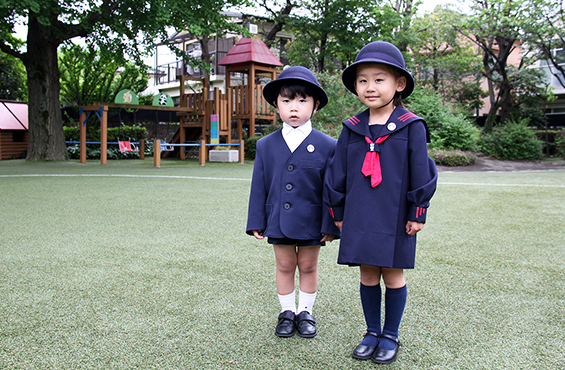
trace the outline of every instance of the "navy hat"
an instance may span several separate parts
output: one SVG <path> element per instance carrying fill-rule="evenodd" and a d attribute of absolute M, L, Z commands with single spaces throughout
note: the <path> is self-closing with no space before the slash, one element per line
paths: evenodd
<path fill-rule="evenodd" d="M 379 63 L 391 66 L 397 68 L 401 74 L 406 77 L 407 83 L 405 89 L 401 92 L 402 98 L 408 97 L 413 91 L 415 84 L 414 79 L 410 73 L 406 70 L 404 59 L 399 49 L 391 43 L 383 41 L 376 41 L 368 44 L 363 47 L 358 54 L 354 63 L 347 67 L 342 74 L 342 81 L 347 89 L 356 95 L 355 87 L 355 83 L 357 76 L 357 65 L 364 63 Z"/>
<path fill-rule="evenodd" d="M 295 83 L 310 86 L 316 96 L 314 97 L 319 103 L 318 110 L 324 107 L 328 102 L 328 98 L 326 92 L 321 87 L 315 75 L 308 68 L 301 66 L 293 66 L 285 69 L 281 72 L 277 79 L 271 81 L 263 88 L 263 95 L 269 104 L 274 106 L 278 97 L 281 86 Z"/>

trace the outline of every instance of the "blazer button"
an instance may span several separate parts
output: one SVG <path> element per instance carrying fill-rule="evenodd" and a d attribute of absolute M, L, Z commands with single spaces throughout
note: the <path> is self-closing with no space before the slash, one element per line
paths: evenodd
<path fill-rule="evenodd" d="M 288 203 L 283 204 L 285 205 L 283 206 L 285 210 L 289 210 L 291 208 L 291 204 L 287 202 Z"/>
<path fill-rule="evenodd" d="M 293 189 L 293 185 L 291 183 L 287 183 L 285 186 L 286 190 L 287 190 L 289 191 Z"/>
<path fill-rule="evenodd" d="M 290 164 L 291 165 L 288 165 L 287 169 L 290 173 L 291 172 L 295 169 L 294 165 Z"/>

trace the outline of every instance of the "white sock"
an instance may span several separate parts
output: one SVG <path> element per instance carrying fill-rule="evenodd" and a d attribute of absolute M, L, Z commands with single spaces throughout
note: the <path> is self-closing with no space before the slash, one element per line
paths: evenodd
<path fill-rule="evenodd" d="M 306 293 L 300 290 L 299 293 L 299 298 L 298 313 L 302 312 L 303 311 L 308 311 L 311 315 L 316 296 L 317 292 L 311 293 Z"/>
<path fill-rule="evenodd" d="M 281 305 L 281 312 L 283 312 L 289 310 L 295 313 L 296 313 L 295 298 L 295 291 L 292 292 L 292 293 L 285 295 L 278 294 L 279 301 Z"/>

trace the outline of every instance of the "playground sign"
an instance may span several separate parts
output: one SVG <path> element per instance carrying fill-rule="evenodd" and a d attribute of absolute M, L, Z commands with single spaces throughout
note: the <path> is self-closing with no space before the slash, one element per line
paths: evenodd
<path fill-rule="evenodd" d="M 139 105 L 139 101 L 137 96 L 136 93 L 131 90 L 127 89 L 123 89 L 125 90 L 122 90 L 116 95 L 114 103 L 119 104 L 126 104 Z"/>
<path fill-rule="evenodd" d="M 153 99 L 152 105 L 155 106 L 163 106 L 174 107 L 174 103 L 172 98 L 166 93 L 164 92 L 159 92 Z"/>
<path fill-rule="evenodd" d="M 212 114 L 210 117 L 211 122 L 210 131 L 210 143 L 213 144 L 219 144 L 219 131 L 218 127 L 219 119 L 219 115 L 217 114 Z"/>

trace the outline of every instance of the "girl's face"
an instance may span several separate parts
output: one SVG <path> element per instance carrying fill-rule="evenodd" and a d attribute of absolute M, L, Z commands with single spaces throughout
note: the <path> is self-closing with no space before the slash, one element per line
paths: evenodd
<path fill-rule="evenodd" d="M 386 65 L 375 63 L 362 63 L 357 68 L 357 77 L 355 83 L 355 88 L 358 96 L 364 105 L 374 110 L 378 110 L 382 108 L 389 109 L 393 106 L 388 104 L 394 97 L 396 92 L 402 91 L 406 86 L 406 78 L 403 76 L 397 76 L 393 68 Z"/>
<path fill-rule="evenodd" d="M 315 112 L 318 104 L 314 104 L 314 100 L 312 96 L 304 97 L 297 95 L 293 99 L 279 95 L 277 99 L 277 111 L 279 114 L 282 121 L 294 127 L 300 126 L 307 122 Z"/>

